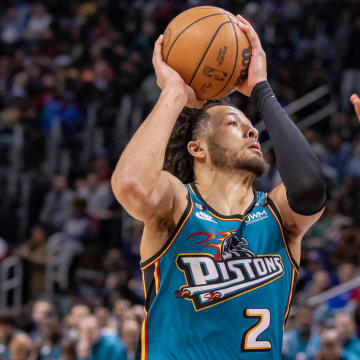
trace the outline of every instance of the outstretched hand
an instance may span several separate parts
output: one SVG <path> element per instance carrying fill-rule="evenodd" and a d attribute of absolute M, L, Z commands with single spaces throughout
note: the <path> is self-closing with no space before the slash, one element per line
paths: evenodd
<path fill-rule="evenodd" d="M 197 98 L 195 91 L 191 87 L 187 85 L 178 73 L 166 64 L 163 60 L 161 50 L 162 45 L 163 41 L 163 35 L 160 36 L 155 43 L 152 61 L 155 70 L 157 81 L 158 86 L 163 90 L 164 90 L 172 86 L 177 86 L 182 87 L 185 91 L 186 96 L 187 100 L 186 106 L 192 108 L 202 108 L 206 101 Z"/>
<path fill-rule="evenodd" d="M 261 45 L 260 40 L 256 32 L 251 25 L 246 19 L 239 15 L 236 16 L 238 21 L 237 25 L 246 35 L 250 43 L 251 49 L 251 58 L 249 67 L 248 71 L 248 75 L 247 79 L 242 82 L 238 85 L 237 90 L 241 93 L 247 96 L 250 96 L 253 88 L 256 84 L 262 81 L 267 80 L 267 74 L 266 55 Z"/>
<path fill-rule="evenodd" d="M 350 100 L 354 106 L 355 110 L 356 113 L 359 120 L 360 122 L 360 98 L 357 94 L 353 94 L 350 98 Z"/>

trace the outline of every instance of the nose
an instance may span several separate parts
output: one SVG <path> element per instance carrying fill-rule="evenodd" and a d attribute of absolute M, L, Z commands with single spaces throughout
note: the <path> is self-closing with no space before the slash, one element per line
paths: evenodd
<path fill-rule="evenodd" d="M 248 127 L 247 133 L 247 137 L 250 138 L 252 138 L 256 140 L 258 139 L 258 132 L 255 128 L 251 127 Z"/>

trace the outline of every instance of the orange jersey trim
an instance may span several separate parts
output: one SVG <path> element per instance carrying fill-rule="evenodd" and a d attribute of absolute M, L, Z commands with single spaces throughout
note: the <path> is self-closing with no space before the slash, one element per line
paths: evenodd
<path fill-rule="evenodd" d="M 284 326 L 285 328 L 285 323 L 289 313 L 290 309 L 291 302 L 293 294 L 293 289 L 295 277 L 295 272 L 293 268 L 291 276 L 291 282 L 288 299 L 287 306 L 284 315 Z"/>
<path fill-rule="evenodd" d="M 188 220 L 192 212 L 194 204 L 192 199 L 190 195 L 190 200 L 191 204 L 190 208 L 186 217 L 178 229 L 176 233 L 173 237 L 173 238 L 165 249 L 154 259 L 149 263 L 142 267 L 142 269 L 146 269 L 147 268 L 153 264 L 166 254 L 166 253 L 170 248 L 180 233 L 184 226 Z"/>
<path fill-rule="evenodd" d="M 283 228 L 279 219 L 275 212 L 269 203 L 267 203 L 267 206 L 270 211 L 274 217 L 279 227 L 281 234 L 284 246 L 289 260 L 292 265 L 292 266 L 296 273 L 298 273 L 298 266 L 295 264 L 287 244 L 284 233 Z M 267 199 L 267 193 L 266 195 L 266 201 Z"/>

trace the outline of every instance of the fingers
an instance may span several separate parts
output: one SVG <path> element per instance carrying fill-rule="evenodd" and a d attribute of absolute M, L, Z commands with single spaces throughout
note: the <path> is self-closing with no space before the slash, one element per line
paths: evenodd
<path fill-rule="evenodd" d="M 207 101 L 208 100 L 204 100 L 197 97 L 195 92 L 190 86 L 186 85 L 188 97 L 188 102 L 187 106 L 193 108 L 201 109 L 205 104 Z"/>
<path fill-rule="evenodd" d="M 197 98 L 196 101 L 197 102 L 193 105 L 195 105 L 194 107 L 198 109 L 200 109 L 205 105 L 206 101 L 207 100 L 201 100 Z"/>
<path fill-rule="evenodd" d="M 357 94 L 353 94 L 350 98 L 350 102 L 351 101 L 353 105 L 356 105 L 356 103 L 360 103 L 360 98 Z"/>
<path fill-rule="evenodd" d="M 253 28 L 250 23 L 241 16 L 237 15 L 236 17 L 238 21 L 237 25 L 238 25 L 240 29 L 244 31 L 249 40 L 251 47 L 253 51 L 263 51 L 260 41 L 260 40 L 256 32 Z"/>
<path fill-rule="evenodd" d="M 239 14 L 235 16 L 237 17 L 236 18 L 243 23 L 244 23 L 252 28 L 251 24 L 243 17 Z"/>
<path fill-rule="evenodd" d="M 350 98 L 350 100 L 354 106 L 356 114 L 359 120 L 360 120 L 360 98 L 357 94 L 353 94 Z"/>
<path fill-rule="evenodd" d="M 158 64 L 162 62 L 163 62 L 161 50 L 163 41 L 163 35 L 161 34 L 154 44 L 154 49 L 152 61 L 154 67 Z"/>

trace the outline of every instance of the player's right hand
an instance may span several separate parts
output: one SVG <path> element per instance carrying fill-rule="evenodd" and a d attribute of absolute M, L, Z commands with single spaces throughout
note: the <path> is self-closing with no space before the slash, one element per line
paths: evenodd
<path fill-rule="evenodd" d="M 247 79 L 245 81 L 241 82 L 237 89 L 241 93 L 249 97 L 251 96 L 252 90 L 257 83 L 267 80 L 267 70 L 266 55 L 263 49 L 259 38 L 256 32 L 249 22 L 246 19 L 239 15 L 236 16 L 238 21 L 237 25 L 246 35 L 250 43 L 251 49 L 251 56 Z"/>
<path fill-rule="evenodd" d="M 360 98 L 357 94 L 353 94 L 350 98 L 350 100 L 354 106 L 355 110 L 356 113 L 359 120 L 360 122 Z"/>
<path fill-rule="evenodd" d="M 160 36 L 155 43 L 152 61 L 155 71 L 157 79 L 157 83 L 159 87 L 163 90 L 176 86 L 184 89 L 184 96 L 186 96 L 186 106 L 192 108 L 202 108 L 206 101 L 197 98 L 195 91 L 191 87 L 187 85 L 178 73 L 170 67 L 163 61 L 162 56 L 161 49 L 163 41 L 163 35 Z"/>

